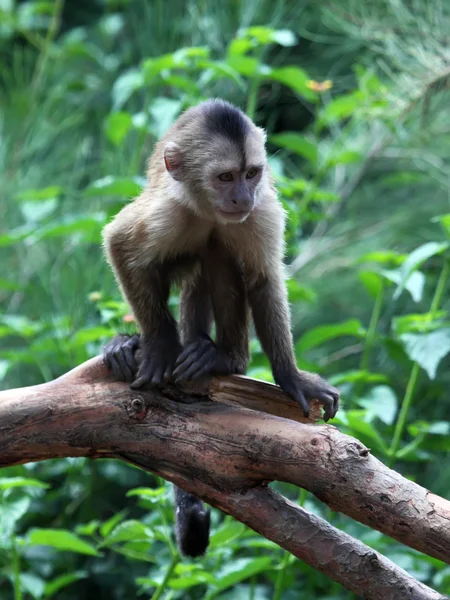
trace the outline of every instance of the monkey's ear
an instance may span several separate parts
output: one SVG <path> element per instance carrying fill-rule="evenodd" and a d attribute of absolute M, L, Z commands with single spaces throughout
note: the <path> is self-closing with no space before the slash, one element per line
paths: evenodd
<path fill-rule="evenodd" d="M 164 149 L 164 160 L 166 168 L 169 174 L 177 181 L 181 180 L 182 154 L 182 150 L 180 146 L 174 142 L 168 142 Z"/>

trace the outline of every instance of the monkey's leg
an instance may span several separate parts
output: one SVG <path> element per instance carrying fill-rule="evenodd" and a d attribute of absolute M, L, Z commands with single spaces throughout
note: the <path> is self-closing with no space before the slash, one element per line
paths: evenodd
<path fill-rule="evenodd" d="M 203 266 L 201 265 L 191 279 L 187 279 L 183 284 L 180 299 L 180 333 L 183 346 L 191 344 L 199 339 L 209 336 L 212 322 L 212 314 L 211 299 Z"/>
<path fill-rule="evenodd" d="M 275 381 L 286 393 L 299 402 L 306 416 L 310 415 L 308 400 L 316 399 L 324 404 L 324 417 L 326 421 L 334 417 L 338 409 L 339 397 L 339 391 L 316 374 L 299 370 L 296 365 L 296 361 L 293 349 L 289 308 L 286 289 L 284 282 L 280 276 L 273 275 L 272 277 L 261 277 L 257 284 L 250 287 L 249 292 L 249 298 L 257 334 L 264 350 L 270 361 Z"/>
<path fill-rule="evenodd" d="M 194 335 L 190 337 L 188 344 L 178 358 L 173 374 L 177 381 L 198 378 L 208 374 L 222 374 L 245 373 L 248 360 L 248 312 L 243 277 L 238 266 L 226 252 L 216 244 L 211 244 L 203 262 L 206 280 L 204 290 L 210 294 L 216 327 L 216 344 L 212 341 L 208 334 L 197 327 Z M 208 296 L 199 294 L 196 299 L 199 313 L 207 307 L 207 300 Z"/>

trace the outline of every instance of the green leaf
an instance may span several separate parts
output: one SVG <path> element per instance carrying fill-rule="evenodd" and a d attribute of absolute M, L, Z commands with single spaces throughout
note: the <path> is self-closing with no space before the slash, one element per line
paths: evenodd
<path fill-rule="evenodd" d="M 149 111 L 152 118 L 152 131 L 158 138 L 162 136 L 173 123 L 178 116 L 183 106 L 181 101 L 169 98 L 158 97 L 153 99 Z"/>
<path fill-rule="evenodd" d="M 420 271 L 414 271 L 409 275 L 407 279 L 403 281 L 403 288 L 409 292 L 412 298 L 416 303 L 421 301 L 423 296 L 423 292 L 426 280 L 425 275 Z M 403 276 L 400 268 L 399 270 L 382 270 L 381 273 L 386 279 L 398 285 L 402 285 Z"/>
<path fill-rule="evenodd" d="M 44 580 L 32 573 L 23 572 L 19 574 L 20 583 L 22 589 L 28 596 L 28 594 L 37 599 L 42 598 L 44 594 L 45 588 L 45 584 Z"/>
<path fill-rule="evenodd" d="M 295 279 L 290 279 L 286 281 L 286 285 L 290 302 L 297 302 L 302 301 L 313 302 L 317 297 L 316 293 L 310 288 L 299 283 Z"/>
<path fill-rule="evenodd" d="M 112 92 L 113 110 L 119 110 L 125 104 L 135 91 L 143 87 L 144 85 L 144 78 L 142 72 L 137 69 L 133 69 L 120 75 L 113 85 Z"/>
<path fill-rule="evenodd" d="M 0 359 L 0 382 L 3 381 L 11 366 L 11 361 L 5 360 Z"/>
<path fill-rule="evenodd" d="M 58 200 L 63 192 L 63 187 L 54 185 L 43 188 L 26 190 L 17 194 L 16 198 L 20 201 L 35 202 L 40 202 L 50 200 Z"/>
<path fill-rule="evenodd" d="M 375 373 L 363 370 L 353 370 L 346 372 L 342 373 L 332 376 L 332 381 L 333 385 L 338 386 L 344 383 L 365 383 L 370 384 L 381 383 L 385 383 L 388 381 L 388 377 L 384 374 L 379 373 Z"/>
<path fill-rule="evenodd" d="M 409 277 L 415 271 L 427 260 L 432 257 L 443 252 L 448 248 L 450 244 L 448 243 L 429 242 L 422 245 L 410 253 L 400 268 L 401 277 L 397 288 L 394 294 L 394 299 L 398 298 L 403 290 Z"/>
<path fill-rule="evenodd" d="M 438 311 L 434 312 L 430 312 L 417 314 L 410 314 L 394 317 L 392 326 L 393 330 L 397 336 L 407 333 L 426 333 L 438 329 L 442 329 L 445 323 L 443 320 L 447 315 L 447 311 Z"/>
<path fill-rule="evenodd" d="M 234 519 L 226 518 L 220 527 L 211 535 L 209 548 L 211 548 L 223 546 L 240 537 L 244 533 L 246 529 L 244 525 Z"/>
<path fill-rule="evenodd" d="M 39 480 L 22 477 L 5 477 L 0 479 L 0 489 L 4 490 L 13 488 L 24 487 L 32 487 L 46 489 L 50 488 L 49 484 L 39 481 Z"/>
<path fill-rule="evenodd" d="M 404 334 L 399 337 L 404 345 L 405 350 L 410 359 L 418 363 L 427 373 L 430 379 L 435 379 L 437 369 L 440 362 L 450 351 L 450 328 L 438 330 L 427 334 Z"/>
<path fill-rule="evenodd" d="M 296 345 L 296 352 L 300 354 L 310 349 L 318 346 L 327 341 L 345 336 L 351 336 L 360 338 L 365 336 L 365 330 L 359 320 L 355 319 L 351 319 L 341 323 L 329 325 L 319 326 L 309 331 L 300 338 Z"/>
<path fill-rule="evenodd" d="M 167 497 L 168 493 L 167 488 L 164 486 L 155 489 L 151 488 L 135 488 L 127 492 L 127 497 L 138 496 L 147 500 L 153 503 L 158 503 L 163 499 Z"/>
<path fill-rule="evenodd" d="M 398 253 L 394 251 L 374 251 L 362 255 L 356 262 L 376 262 L 382 264 L 393 264 L 396 266 L 401 264 L 406 259 L 407 255 Z"/>
<path fill-rule="evenodd" d="M 105 546 L 110 546 L 114 544 L 132 541 L 147 541 L 154 538 L 152 530 L 141 522 L 136 520 L 128 520 L 117 525 L 107 537 L 103 540 L 102 545 Z"/>
<path fill-rule="evenodd" d="M 272 566 L 272 561 L 270 557 L 263 557 L 250 559 L 244 558 L 236 559 L 226 565 L 216 573 L 216 578 L 215 591 L 222 591 L 235 585 L 240 582 L 245 580 L 261 572 L 269 570 Z"/>
<path fill-rule="evenodd" d="M 274 42 L 285 47 L 291 47 L 297 44 L 297 40 L 295 35 L 291 30 L 285 29 L 275 30 L 271 28 L 262 26 L 254 26 L 246 29 L 240 29 L 239 34 L 240 38 L 252 38 L 254 42 L 253 46 L 270 44 Z"/>
<path fill-rule="evenodd" d="M 445 214 L 437 216 L 432 219 L 432 222 L 439 222 L 443 227 L 447 234 L 450 236 L 450 213 Z"/>
<path fill-rule="evenodd" d="M 233 69 L 238 73 L 246 77 L 253 77 L 262 73 L 261 68 L 261 63 L 257 59 L 250 57 L 244 56 L 232 55 L 227 58 L 226 64 Z"/>
<path fill-rule="evenodd" d="M 350 164 L 358 162 L 362 159 L 362 155 L 360 152 L 349 150 L 341 150 L 343 151 L 333 153 L 326 161 L 326 168 L 327 168 L 341 164 Z"/>
<path fill-rule="evenodd" d="M 103 339 L 111 337 L 111 329 L 106 327 L 97 326 L 78 330 L 70 339 L 69 344 L 71 348 L 78 347 L 83 347 L 87 344 L 91 342 L 96 342 Z"/>
<path fill-rule="evenodd" d="M 49 546 L 59 551 L 67 551 L 94 556 L 99 556 L 98 551 L 91 545 L 81 539 L 70 531 L 62 529 L 34 529 L 29 533 L 28 540 L 29 545 L 38 545 Z"/>
<path fill-rule="evenodd" d="M 372 271 L 361 271 L 358 273 L 358 277 L 368 293 L 370 294 L 372 298 L 377 298 L 383 289 L 383 280 L 379 272 Z"/>
<path fill-rule="evenodd" d="M 96 532 L 100 523 L 98 520 L 91 520 L 89 522 L 77 525 L 75 528 L 75 533 L 82 536 L 93 536 Z"/>
<path fill-rule="evenodd" d="M 93 182 L 82 192 L 85 197 L 122 196 L 125 197 L 134 197 L 140 194 L 145 184 L 145 180 L 139 177 L 124 177 L 106 176 Z"/>
<path fill-rule="evenodd" d="M 208 572 L 203 570 L 199 570 L 186 575 L 175 578 L 171 578 L 168 585 L 171 589 L 176 590 L 188 589 L 197 585 L 208 584 L 214 584 L 215 580 L 214 576 Z"/>
<path fill-rule="evenodd" d="M 373 388 L 365 397 L 359 400 L 359 404 L 366 408 L 365 420 L 370 422 L 375 416 L 387 425 L 392 425 L 398 410 L 398 401 L 393 389 L 385 385 L 381 385 Z"/>
<path fill-rule="evenodd" d="M 122 520 L 126 516 L 127 512 L 126 509 L 115 514 L 109 519 L 102 524 L 100 528 L 100 534 L 104 537 L 108 536 L 111 532 Z"/>
<path fill-rule="evenodd" d="M 363 94 L 359 91 L 358 91 L 338 97 L 328 104 L 326 106 L 321 112 L 317 121 L 317 126 L 320 128 L 352 116 L 359 109 L 363 102 L 364 98 Z"/>
<path fill-rule="evenodd" d="M 0 317 L 0 323 L 4 324 L 8 329 L 7 333 L 19 335 L 23 337 L 31 337 L 38 333 L 44 329 L 44 323 L 34 321 L 23 315 L 4 315 Z"/>
<path fill-rule="evenodd" d="M 303 136 L 294 132 L 285 132 L 270 136 L 269 140 L 276 145 L 289 150 L 297 154 L 314 163 L 316 163 L 318 158 L 318 152 L 316 144 L 312 143 Z"/>
<path fill-rule="evenodd" d="M 282 46 L 287 47 L 291 47 L 297 45 L 297 39 L 294 33 L 290 30 L 284 29 L 279 30 L 272 31 L 272 39 L 277 43 Z"/>
<path fill-rule="evenodd" d="M 46 598 L 50 598 L 56 594 L 57 592 L 78 580 L 84 579 L 88 577 L 88 573 L 85 571 L 76 571 L 74 572 L 68 573 L 55 578 L 47 582 L 45 586 L 44 594 Z"/>
<path fill-rule="evenodd" d="M 107 139 L 116 146 L 120 146 L 127 134 L 133 126 L 133 119 L 130 113 L 123 111 L 110 113 L 108 116 L 105 123 L 105 131 Z"/>
<path fill-rule="evenodd" d="M 287 66 L 271 70 L 270 78 L 283 84 L 301 96 L 313 102 L 317 100 L 317 94 L 310 89 L 308 85 L 310 78 L 304 70 L 294 66 Z"/>
<path fill-rule="evenodd" d="M 14 291 L 18 291 L 22 289 L 22 286 L 18 283 L 17 282 L 5 279 L 0 279 L 0 290 L 4 290 L 14 292 Z"/>
<path fill-rule="evenodd" d="M 21 212 L 26 222 L 37 223 L 43 220 L 51 214 L 56 209 L 57 205 L 57 199 L 48 199 L 48 200 L 36 202 L 36 201 L 22 203 L 20 207 Z"/>
<path fill-rule="evenodd" d="M 15 525 L 28 511 L 31 501 L 29 497 L 24 496 L 16 500 L 12 500 L 9 498 L 0 502 L 0 540 L 3 538 L 9 538 L 15 529 Z"/>

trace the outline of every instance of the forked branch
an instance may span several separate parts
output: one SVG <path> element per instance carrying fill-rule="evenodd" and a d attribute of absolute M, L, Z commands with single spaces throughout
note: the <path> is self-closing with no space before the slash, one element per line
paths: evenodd
<path fill-rule="evenodd" d="M 314 406 L 309 419 L 304 418 L 299 408 L 275 386 L 242 377 L 217 378 L 197 384 L 146 391 L 133 391 L 127 385 L 112 381 L 100 358 L 95 358 L 56 380 L 45 384 L 0 393 L 0 467 L 57 457 L 77 456 L 122 458 L 177 484 L 234 517 L 356 593 L 368 599 L 435 599 L 444 597 L 420 583 L 382 556 L 315 516 L 289 502 L 265 486 L 273 480 L 289 482 L 309 490 L 334 510 L 341 512 L 414 548 L 450 564 L 450 503 L 384 466 L 357 440 L 343 434 L 330 425 L 315 425 L 321 407 Z"/>

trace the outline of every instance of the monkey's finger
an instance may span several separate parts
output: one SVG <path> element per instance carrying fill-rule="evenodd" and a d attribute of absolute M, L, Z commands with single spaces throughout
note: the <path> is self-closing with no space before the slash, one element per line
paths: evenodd
<path fill-rule="evenodd" d="M 187 380 L 199 378 L 210 373 L 212 368 L 214 364 L 214 355 L 207 358 L 206 362 L 196 362 L 184 373 L 183 378 Z"/>
<path fill-rule="evenodd" d="M 142 387 L 150 382 L 151 374 L 147 373 L 149 372 L 145 372 L 141 374 L 138 373 L 138 375 L 136 379 L 130 384 L 130 388 L 133 389 L 137 389 Z"/>
<path fill-rule="evenodd" d="M 132 378 L 134 373 L 137 371 L 138 365 L 133 350 L 129 347 L 125 346 L 123 349 L 123 359 L 127 366 Z"/>
<path fill-rule="evenodd" d="M 176 368 L 182 365 L 187 361 L 190 363 L 194 360 L 198 359 L 207 349 L 204 344 L 199 344 L 197 341 L 186 346 L 177 358 L 175 365 Z"/>
<path fill-rule="evenodd" d="M 124 381 L 133 381 L 133 370 L 128 363 L 127 357 L 127 353 L 125 347 L 123 347 L 114 354 L 114 359 L 119 366 L 121 371 L 122 376 Z M 134 360 L 133 356 L 131 360 Z"/>
<path fill-rule="evenodd" d="M 308 402 L 305 396 L 302 391 L 297 388 L 293 386 L 287 386 L 282 389 L 299 403 L 303 411 L 305 417 L 309 417 L 310 411 L 310 407 Z"/>
<path fill-rule="evenodd" d="M 171 379 L 172 378 L 173 370 L 173 364 L 170 364 L 166 369 L 164 373 L 164 380 L 166 381 Z"/>
<path fill-rule="evenodd" d="M 155 369 L 155 370 L 151 379 L 151 384 L 160 384 L 163 382 L 165 369 L 165 365 L 164 364 L 162 365 L 158 365 Z"/>
<path fill-rule="evenodd" d="M 327 421 L 335 416 L 337 412 L 339 403 L 339 395 L 337 397 L 327 390 L 328 391 L 321 391 L 317 396 L 318 400 L 323 403 L 324 407 L 324 417 L 325 421 Z"/>
<path fill-rule="evenodd" d="M 128 347 L 133 351 L 135 351 L 140 345 L 140 337 L 138 334 L 134 334 L 130 339 L 127 344 Z"/>
<path fill-rule="evenodd" d="M 120 361 L 117 357 L 110 353 L 109 360 L 111 367 L 110 367 L 114 377 L 120 381 L 127 381 L 126 376 L 123 371 L 122 368 Z"/>
<path fill-rule="evenodd" d="M 321 393 L 317 399 L 324 405 L 324 413 L 323 417 L 326 422 L 335 416 L 334 404 L 334 400 L 332 396 L 324 393 Z"/>
<path fill-rule="evenodd" d="M 185 378 L 187 372 L 192 366 L 205 359 L 205 355 L 210 351 L 209 347 L 203 348 L 196 350 L 194 350 L 181 361 L 181 354 L 177 361 L 173 373 L 173 375 L 176 380 L 180 378 Z"/>

